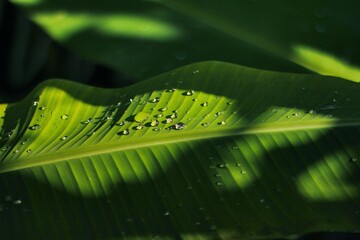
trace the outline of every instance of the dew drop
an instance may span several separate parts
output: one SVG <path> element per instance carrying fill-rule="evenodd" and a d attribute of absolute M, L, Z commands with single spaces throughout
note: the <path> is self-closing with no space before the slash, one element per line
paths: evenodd
<path fill-rule="evenodd" d="M 220 164 L 216 165 L 219 167 L 217 168 L 227 168 L 229 165 L 225 163 Z"/>
<path fill-rule="evenodd" d="M 125 130 L 118 132 L 118 135 L 129 135 L 130 134 L 130 130 L 129 129 L 125 129 Z"/>
<path fill-rule="evenodd" d="M 14 200 L 13 203 L 15 205 L 20 205 L 22 202 L 22 200 L 18 199 L 19 200 Z"/>
<path fill-rule="evenodd" d="M 87 134 L 88 137 L 89 135 L 89 137 L 97 133 L 95 132 L 97 131 L 93 131 L 93 132 Z"/>
<path fill-rule="evenodd" d="M 225 121 L 221 121 L 220 123 L 219 121 L 219 125 L 226 125 L 226 122 Z"/>
<path fill-rule="evenodd" d="M 243 170 L 242 169 L 240 173 L 243 174 L 245 174 L 247 172 Z"/>
<path fill-rule="evenodd" d="M 43 106 L 38 109 L 42 111 L 43 111 L 47 109 L 47 107 L 45 106 Z"/>
<path fill-rule="evenodd" d="M 187 126 L 183 123 L 180 122 L 176 124 L 175 123 L 174 128 L 177 130 L 181 130 L 185 128 Z"/>
<path fill-rule="evenodd" d="M 199 72 L 198 68 L 197 70 L 194 70 L 193 73 L 194 74 L 200 73 Z"/>
<path fill-rule="evenodd" d="M 126 121 L 121 121 L 116 124 L 119 126 L 124 126 L 126 123 Z"/>
<path fill-rule="evenodd" d="M 28 153 L 31 153 L 32 151 L 33 150 L 29 149 L 25 151 Z"/>
<path fill-rule="evenodd" d="M 139 123 L 141 123 L 145 121 L 149 116 L 149 114 L 144 112 L 139 112 L 134 116 L 134 120 Z"/>
<path fill-rule="evenodd" d="M 63 136 L 63 137 L 59 139 L 62 140 L 62 141 L 67 139 L 67 136 Z"/>
<path fill-rule="evenodd" d="M 158 114 L 154 117 L 159 118 L 160 118 L 164 116 L 161 112 L 160 114 Z"/>
<path fill-rule="evenodd" d="M 172 123 L 173 121 L 173 119 L 172 118 L 168 118 L 164 121 L 168 124 L 168 123 Z"/>
<path fill-rule="evenodd" d="M 199 99 L 196 98 L 194 98 L 193 101 L 195 102 Z"/>
<path fill-rule="evenodd" d="M 140 130 L 144 128 L 144 125 L 140 124 L 141 125 L 136 126 L 136 130 Z"/>
<path fill-rule="evenodd" d="M 231 105 L 235 102 L 228 102 L 227 105 Z"/>
<path fill-rule="evenodd" d="M 37 101 L 33 101 L 33 106 L 38 106 L 39 102 Z"/>
<path fill-rule="evenodd" d="M 63 116 L 62 114 L 60 118 L 63 120 L 67 120 L 69 117 L 69 115 L 67 114 L 63 114 Z"/>
<path fill-rule="evenodd" d="M 158 128 L 154 128 L 153 131 L 160 131 L 162 129 Z"/>
<path fill-rule="evenodd" d="M 165 211 L 167 212 L 164 212 L 164 216 L 170 216 L 170 212 L 169 211 Z"/>
<path fill-rule="evenodd" d="M 358 159 L 356 158 L 352 158 L 351 157 L 350 162 L 353 163 L 357 162 Z"/>
<path fill-rule="evenodd" d="M 224 184 L 221 182 L 216 182 L 217 187 L 218 186 L 222 186 Z"/>
<path fill-rule="evenodd" d="M 209 105 L 208 102 L 205 102 L 201 104 L 201 106 L 206 107 Z"/>
<path fill-rule="evenodd" d="M 220 175 L 222 174 L 218 173 L 214 175 L 215 177 L 220 178 L 222 176 Z"/>
<path fill-rule="evenodd" d="M 32 126 L 28 128 L 31 130 L 36 130 L 40 129 L 40 125 L 39 124 L 35 124 Z"/>
<path fill-rule="evenodd" d="M 154 127 L 158 126 L 159 122 L 157 119 L 153 119 L 150 124 L 153 128 Z"/>
<path fill-rule="evenodd" d="M 190 96 L 191 96 L 196 92 L 194 90 L 190 90 L 185 92 L 184 91 L 183 95 Z"/>
<path fill-rule="evenodd" d="M 177 113 L 173 113 L 170 117 L 171 119 L 175 119 L 179 116 L 178 115 Z"/>
<path fill-rule="evenodd" d="M 40 117 L 45 117 L 47 115 L 45 114 L 41 114 Z"/>
<path fill-rule="evenodd" d="M 209 126 L 211 124 L 207 122 L 205 123 L 200 124 L 205 127 Z"/>
<path fill-rule="evenodd" d="M 156 97 L 152 99 L 147 102 L 154 103 L 159 102 L 160 101 L 160 97 Z"/>
<path fill-rule="evenodd" d="M 241 164 L 240 163 L 236 163 L 236 167 L 241 167 Z"/>
<path fill-rule="evenodd" d="M 308 111 L 310 112 L 308 113 L 312 114 L 316 114 L 316 111 L 312 109 Z"/>
<path fill-rule="evenodd" d="M 160 109 L 159 110 L 159 111 L 164 112 L 168 110 L 168 107 L 164 107 Z"/>
<path fill-rule="evenodd" d="M 232 148 L 233 149 L 235 150 L 239 148 L 238 147 L 237 145 L 233 145 Z"/>
<path fill-rule="evenodd" d="M 172 89 L 168 89 L 166 92 L 172 93 L 173 91 L 174 93 L 176 89 L 174 88 L 170 88 Z"/>
<path fill-rule="evenodd" d="M 221 111 L 216 113 L 215 112 L 214 116 L 219 116 L 223 114 L 225 112 Z"/>
<path fill-rule="evenodd" d="M 87 124 L 93 121 L 93 120 L 94 119 L 90 118 L 85 121 L 84 121 L 80 123 Z"/>

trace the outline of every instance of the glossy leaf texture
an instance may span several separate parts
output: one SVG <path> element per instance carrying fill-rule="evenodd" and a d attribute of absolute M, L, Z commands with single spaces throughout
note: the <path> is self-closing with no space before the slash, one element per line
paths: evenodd
<path fill-rule="evenodd" d="M 360 86 L 355 83 L 331 77 L 277 73 L 253 69 L 220 62 L 201 62 L 183 67 L 125 88 L 117 89 L 102 89 L 66 81 L 51 80 L 39 85 L 26 99 L 14 104 L 1 104 L 0 201 L 1 234 L 6 239 L 151 239 L 239 239 L 290 238 L 312 232 L 326 231 L 359 232 L 360 217 L 359 166 Z"/>

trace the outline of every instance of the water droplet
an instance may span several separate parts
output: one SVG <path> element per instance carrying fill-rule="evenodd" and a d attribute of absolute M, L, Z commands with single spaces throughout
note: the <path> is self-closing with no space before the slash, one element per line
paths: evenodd
<path fill-rule="evenodd" d="M 43 111 L 47 109 L 47 107 L 45 106 L 43 106 L 38 109 L 42 111 Z"/>
<path fill-rule="evenodd" d="M 159 111 L 164 112 L 168 110 L 168 107 L 164 106 L 166 107 L 164 107 L 160 109 L 159 110 Z"/>
<path fill-rule="evenodd" d="M 216 113 L 215 112 L 214 116 L 219 116 L 223 114 L 225 112 L 221 111 Z"/>
<path fill-rule="evenodd" d="M 222 176 L 220 175 L 222 174 L 218 173 L 214 175 L 215 177 L 220 178 Z"/>
<path fill-rule="evenodd" d="M 217 124 L 221 125 L 226 125 L 226 122 L 224 121 L 222 121 Z"/>
<path fill-rule="evenodd" d="M 169 211 L 165 211 L 167 212 L 164 212 L 164 216 L 170 216 L 170 212 Z"/>
<path fill-rule="evenodd" d="M 144 128 L 144 125 L 140 124 L 141 125 L 136 126 L 136 130 L 140 130 Z"/>
<path fill-rule="evenodd" d="M 166 92 L 172 93 L 173 92 L 177 89 L 175 88 L 170 88 L 172 89 L 168 89 Z"/>
<path fill-rule="evenodd" d="M 209 126 L 211 124 L 207 122 L 208 123 L 202 123 L 201 125 L 205 127 Z"/>
<path fill-rule="evenodd" d="M 19 150 L 16 150 L 12 152 L 14 153 L 14 154 L 19 152 Z"/>
<path fill-rule="evenodd" d="M 32 126 L 28 128 L 31 130 L 36 130 L 40 129 L 40 125 L 39 124 L 35 124 Z"/>
<path fill-rule="evenodd" d="M 22 202 L 22 200 L 18 199 L 19 200 L 14 200 L 13 203 L 15 205 L 20 205 Z"/>
<path fill-rule="evenodd" d="M 175 123 L 174 127 L 176 130 L 180 130 L 185 128 L 187 126 L 183 123 L 180 122 L 176 124 Z"/>
<path fill-rule="evenodd" d="M 209 165 L 210 170 L 211 169 L 215 169 L 217 167 L 214 165 Z"/>
<path fill-rule="evenodd" d="M 125 130 L 118 132 L 118 135 L 129 135 L 130 134 L 130 130 L 129 129 L 125 129 Z"/>
<path fill-rule="evenodd" d="M 33 101 L 33 106 L 38 106 L 39 102 L 40 101 Z"/>
<path fill-rule="evenodd" d="M 264 199 L 260 199 L 260 203 L 264 203 L 266 201 Z"/>
<path fill-rule="evenodd" d="M 231 105 L 235 102 L 230 101 L 232 102 L 228 102 L 227 105 Z"/>
<path fill-rule="evenodd" d="M 195 102 L 199 99 L 196 98 L 194 98 L 193 101 Z"/>
<path fill-rule="evenodd" d="M 168 123 L 172 123 L 173 121 L 173 119 L 172 118 L 168 118 L 164 121 L 168 124 Z"/>
<path fill-rule="evenodd" d="M 63 136 L 63 137 L 59 139 L 61 140 L 66 140 L 67 138 L 67 136 Z"/>
<path fill-rule="evenodd" d="M 296 112 L 298 113 L 294 113 L 293 116 L 300 116 L 300 113 Z"/>
<path fill-rule="evenodd" d="M 193 90 L 189 90 L 185 92 L 184 91 L 183 95 L 190 96 L 191 96 L 196 92 Z"/>
<path fill-rule="evenodd" d="M 87 134 L 88 137 L 89 135 L 89 137 L 97 133 L 95 132 L 97 131 L 93 131 L 93 132 Z"/>
<path fill-rule="evenodd" d="M 31 153 L 32 151 L 33 150 L 29 149 L 25 151 L 28 153 Z"/>
<path fill-rule="evenodd" d="M 143 112 L 139 112 L 134 116 L 134 120 L 139 123 L 145 122 L 144 121 L 148 118 L 150 114 L 148 113 Z"/>
<path fill-rule="evenodd" d="M 153 119 L 150 124 L 152 127 L 158 126 L 159 122 L 157 119 Z"/>
<path fill-rule="evenodd" d="M 243 170 L 242 169 L 240 173 L 243 174 L 245 174 L 247 172 Z"/>
<path fill-rule="evenodd" d="M 216 182 L 217 187 L 218 186 L 222 186 L 224 184 L 221 182 Z"/>
<path fill-rule="evenodd" d="M 124 126 L 126 123 L 126 121 L 121 121 L 116 124 L 119 126 Z"/>
<path fill-rule="evenodd" d="M 316 114 L 316 111 L 312 109 L 308 111 L 310 112 L 308 113 L 312 114 Z"/>
<path fill-rule="evenodd" d="M 45 117 L 47 115 L 45 114 L 41 114 L 40 117 Z"/>
<path fill-rule="evenodd" d="M 160 97 L 156 97 L 150 100 L 148 101 L 151 103 L 155 103 L 160 101 Z"/>
<path fill-rule="evenodd" d="M 241 167 L 241 164 L 240 163 L 236 163 L 236 167 Z"/>
<path fill-rule="evenodd" d="M 87 124 L 93 121 L 93 120 L 94 119 L 90 118 L 85 121 L 84 121 L 80 123 Z"/>
<path fill-rule="evenodd" d="M 234 149 L 238 149 L 238 146 L 237 145 L 233 145 L 232 148 L 232 149 L 236 150 Z"/>
<path fill-rule="evenodd" d="M 227 168 L 229 165 L 225 163 L 220 164 L 216 165 L 219 167 L 217 168 Z"/>
<path fill-rule="evenodd" d="M 60 118 L 63 120 L 67 120 L 69 117 L 69 115 L 67 114 L 63 114 L 63 116 L 62 114 Z"/>
<path fill-rule="evenodd" d="M 200 73 L 199 72 L 198 68 L 197 70 L 194 70 L 193 73 L 194 74 Z"/>
<path fill-rule="evenodd" d="M 156 118 L 160 118 L 164 116 L 164 114 L 160 113 L 155 116 Z"/>
<path fill-rule="evenodd" d="M 158 128 L 154 128 L 153 131 L 160 131 L 162 129 Z"/>
<path fill-rule="evenodd" d="M 178 115 L 177 113 L 173 113 L 170 117 L 171 119 L 175 119 L 179 116 Z"/>
<path fill-rule="evenodd" d="M 354 163 L 357 162 L 358 159 L 356 158 L 352 158 L 351 157 L 350 162 Z"/>
<path fill-rule="evenodd" d="M 201 104 L 201 106 L 206 107 L 209 105 L 208 102 L 205 102 Z"/>

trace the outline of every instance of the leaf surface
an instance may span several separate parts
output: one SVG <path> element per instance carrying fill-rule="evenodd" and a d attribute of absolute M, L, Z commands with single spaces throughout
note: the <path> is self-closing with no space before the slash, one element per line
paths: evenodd
<path fill-rule="evenodd" d="M 101 89 L 65 81 L 51 80 L 39 85 L 26 99 L 14 104 L 1 104 L 0 206 L 1 232 L 5 238 L 16 239 L 71 239 L 78 238 L 101 239 L 147 239 L 152 238 L 175 239 L 249 239 L 291 237 L 317 231 L 359 231 L 359 148 L 359 84 L 329 77 L 277 73 L 252 69 L 219 62 L 202 62 L 178 69 L 122 89 Z"/>

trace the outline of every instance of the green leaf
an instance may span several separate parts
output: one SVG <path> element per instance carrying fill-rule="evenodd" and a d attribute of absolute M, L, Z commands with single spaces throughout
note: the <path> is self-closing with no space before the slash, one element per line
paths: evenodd
<path fill-rule="evenodd" d="M 108 0 L 91 2 L 84 0 L 71 1 L 67 0 L 62 1 L 44 0 L 13 0 L 12 2 L 26 9 L 33 20 L 37 23 L 53 38 L 92 62 L 103 64 L 116 70 L 135 80 L 142 80 L 190 63 L 207 60 L 218 60 L 236 63 L 260 68 L 275 69 L 281 71 L 304 71 L 304 70 L 286 61 L 238 40 L 199 21 L 193 19 L 165 6 L 161 2 L 139 1 L 130 0 L 124 1 L 116 1 Z"/>
<path fill-rule="evenodd" d="M 163 0 L 162 3 L 167 5 L 173 9 L 206 23 L 234 37 L 289 60 L 317 73 L 345 78 L 356 82 L 360 82 L 360 59 L 356 57 L 360 50 L 357 44 L 360 32 L 353 23 L 359 21 L 359 16 L 354 9 L 360 8 L 359 1 L 350 1 L 344 5 L 342 1 L 336 0 L 331 2 L 318 0 L 314 1 L 302 1 L 297 3 L 284 0 L 274 1 L 238 1 L 226 0 L 221 2 L 221 8 L 216 0 L 205 1 L 180 0 Z"/>
<path fill-rule="evenodd" d="M 0 182 L 0 232 L 5 239 L 121 239 L 147 239 L 151 238 L 178 239 L 249 239 L 289 237 L 320 231 L 359 232 L 360 216 L 359 166 L 360 88 L 358 84 L 331 77 L 277 73 L 257 70 L 219 62 L 204 62 L 187 66 L 122 89 L 101 89 L 65 81 L 51 80 L 40 85 L 25 99 L 16 104 L 0 104 L 1 147 Z"/>
<path fill-rule="evenodd" d="M 272 1 L 241 1 L 225 0 L 221 2 L 214 0 L 207 1 L 195 0 L 129 1 L 79 1 L 27 0 L 12 0 L 17 4 L 28 10 L 34 20 L 38 23 L 54 38 L 91 60 L 105 64 L 137 79 L 143 79 L 186 64 L 204 60 L 220 60 L 255 67 L 291 72 L 304 70 L 287 63 L 282 62 L 279 57 L 289 60 L 301 66 L 321 74 L 336 76 L 355 81 L 360 81 L 360 49 L 358 45 L 360 32 L 355 23 L 360 21 L 358 11 L 360 1 L 353 0 L 344 4 L 341 0 L 330 1 L 315 0 L 310 1 L 292 2 L 284 0 Z"/>

